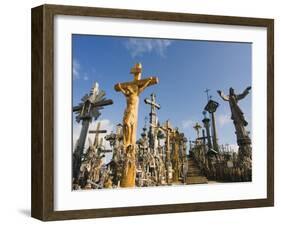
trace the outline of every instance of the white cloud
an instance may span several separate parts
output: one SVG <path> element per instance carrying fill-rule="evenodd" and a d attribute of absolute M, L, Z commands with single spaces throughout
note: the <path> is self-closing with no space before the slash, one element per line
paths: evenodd
<path fill-rule="evenodd" d="M 73 80 L 82 80 L 87 81 L 92 78 L 94 78 L 96 80 L 101 76 L 94 67 L 91 67 L 91 68 L 87 70 L 87 69 L 82 67 L 80 62 L 76 59 L 74 57 L 72 65 Z"/>
<path fill-rule="evenodd" d="M 130 38 L 125 44 L 126 48 L 130 51 L 130 53 L 133 58 L 137 56 L 141 56 L 145 53 L 150 53 L 153 51 L 154 51 L 159 55 L 162 57 L 165 57 L 166 49 L 171 45 L 172 41 L 170 40 L 149 39 L 142 39 Z"/>
<path fill-rule="evenodd" d="M 103 76 L 93 67 L 92 67 L 89 73 L 90 74 L 92 75 L 90 76 L 96 80 L 99 78 L 100 78 Z M 88 77 L 88 73 L 86 76 Z"/>
<path fill-rule="evenodd" d="M 226 125 L 231 122 L 231 117 L 229 115 L 225 114 L 222 114 L 218 116 L 217 119 L 219 126 L 222 127 Z"/>
<path fill-rule="evenodd" d="M 80 77 L 80 71 L 81 67 L 79 62 L 75 59 L 73 59 L 73 66 L 72 64 L 73 69 L 72 67 L 73 73 L 73 79 L 79 79 Z"/>
<path fill-rule="evenodd" d="M 193 125 L 196 123 L 192 120 L 184 120 L 183 119 L 182 124 L 183 129 L 185 129 L 193 127 Z"/>

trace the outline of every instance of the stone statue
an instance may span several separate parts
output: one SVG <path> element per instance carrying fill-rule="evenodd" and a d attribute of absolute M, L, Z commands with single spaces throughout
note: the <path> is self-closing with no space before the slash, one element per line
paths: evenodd
<path fill-rule="evenodd" d="M 152 93 L 151 95 L 151 99 L 147 98 L 143 101 L 147 104 L 150 105 L 151 110 L 149 115 L 150 117 L 150 121 L 149 134 L 149 145 L 151 149 L 155 152 L 156 152 L 157 147 L 156 143 L 157 139 L 157 123 L 158 119 L 156 113 L 156 109 L 160 109 L 160 105 L 156 102 L 156 97 L 155 93 Z"/>
<path fill-rule="evenodd" d="M 245 120 L 244 115 L 242 111 L 239 107 L 238 105 L 238 101 L 242 99 L 248 95 L 250 90 L 251 90 L 251 87 L 249 86 L 240 94 L 236 94 L 234 93 L 234 89 L 232 88 L 229 89 L 229 94 L 228 96 L 224 95 L 222 91 L 219 90 L 217 91 L 218 93 L 224 101 L 228 101 L 230 106 L 231 112 L 232 114 L 231 119 L 236 122 L 240 122 L 245 126 L 249 125 L 247 124 L 249 123 Z"/>
<path fill-rule="evenodd" d="M 241 94 L 235 94 L 233 87 L 229 89 L 229 95 L 225 95 L 219 90 L 217 91 L 218 93 L 224 101 L 228 101 L 231 111 L 231 119 L 233 120 L 234 124 L 236 130 L 237 142 L 239 146 L 239 155 L 240 157 L 244 162 L 245 158 L 251 159 L 251 146 L 250 148 L 251 141 L 249 137 L 248 132 L 245 128 L 248 124 L 246 120 L 242 111 L 238 105 L 238 102 L 244 98 L 248 95 L 251 88 L 249 85 Z"/>
<path fill-rule="evenodd" d="M 134 80 L 132 82 L 120 83 L 116 84 L 114 88 L 118 92 L 122 92 L 126 98 L 127 106 L 124 113 L 123 122 L 123 141 L 124 147 L 126 154 L 123 174 L 121 182 L 121 187 L 135 187 L 135 174 L 136 170 L 135 161 L 136 136 L 137 131 L 138 113 L 139 97 L 140 93 L 144 91 L 147 87 L 158 83 L 158 78 L 154 77 L 150 77 L 146 79 L 141 79 L 142 66 L 139 62 L 131 70 L 131 74 L 135 75 L 134 76 Z"/>

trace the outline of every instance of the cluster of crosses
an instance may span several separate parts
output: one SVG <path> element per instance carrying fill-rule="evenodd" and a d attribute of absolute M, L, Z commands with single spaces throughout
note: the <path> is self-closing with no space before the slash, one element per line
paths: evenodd
<path fill-rule="evenodd" d="M 173 183 L 184 183 L 186 176 L 186 169 L 184 172 L 184 168 L 187 161 L 187 149 L 186 145 L 187 141 L 183 133 L 180 132 L 178 128 L 173 128 L 169 120 L 168 120 L 161 125 L 157 118 L 156 109 L 160 109 L 160 105 L 156 103 L 156 96 L 152 92 L 151 97 L 144 100 L 146 104 L 150 105 L 149 129 L 147 130 L 146 126 L 144 127 L 140 138 L 137 142 L 137 159 L 136 163 L 137 167 L 136 181 L 136 185 L 141 187 L 148 186 L 170 185 Z"/>
<path fill-rule="evenodd" d="M 149 98 L 144 99 L 145 103 L 150 106 L 149 121 L 149 129 L 145 124 L 141 137 L 137 140 L 137 132 L 139 97 L 142 92 L 148 87 L 158 83 L 158 77 L 149 77 L 141 80 L 142 65 L 138 63 L 130 70 L 134 77 L 132 82 L 119 83 L 115 85 L 115 91 L 120 92 L 125 96 L 127 105 L 123 117 L 123 123 L 116 125 L 116 132 L 109 133 L 104 138 L 110 145 L 110 149 L 105 148 L 103 139 L 99 137 L 101 133 L 108 133 L 100 128 L 102 124 L 98 123 L 96 130 L 89 130 L 89 126 L 93 119 L 97 120 L 101 114 L 100 110 L 105 106 L 113 104 L 112 100 L 105 98 L 105 92 L 99 89 L 99 84 L 95 83 L 89 94 L 85 95 L 78 106 L 73 107 L 73 111 L 76 115 L 76 121 L 82 124 L 82 128 L 73 152 L 73 189 L 96 189 L 105 188 L 158 186 L 163 185 L 200 183 L 207 183 L 208 179 L 218 179 L 216 169 L 218 165 L 224 169 L 231 165 L 245 171 L 251 168 L 251 141 L 245 128 L 247 123 L 240 108 L 238 107 L 237 102 L 248 94 L 249 87 L 242 94 L 236 95 L 232 89 L 227 97 L 221 91 L 217 91 L 224 100 L 229 102 L 232 113 L 232 117 L 236 130 L 237 142 L 239 146 L 238 155 L 231 154 L 225 155 L 224 149 L 218 143 L 215 121 L 215 112 L 219 104 L 208 97 L 208 102 L 204 110 L 203 129 L 198 122 L 194 127 L 197 134 L 195 141 L 190 141 L 189 155 L 187 155 L 187 140 L 184 134 L 177 128 L 172 126 L 169 120 L 161 124 L 158 120 L 157 112 L 161 107 L 156 101 L 156 96 L 153 92 Z M 85 150 L 85 144 L 88 134 L 95 134 L 94 142 L 89 138 L 89 147 Z M 111 159 L 106 164 L 103 160 L 107 152 L 111 154 Z M 208 112 L 211 119 L 206 116 Z M 241 180 L 250 180 L 244 178 Z"/>
<path fill-rule="evenodd" d="M 215 112 L 219 106 L 218 102 L 214 101 L 211 96 L 207 95 L 210 90 L 206 89 L 207 99 L 208 100 L 203 112 L 204 117 L 202 121 L 203 127 L 197 122 L 194 126 L 197 136 L 196 140 L 192 142 L 190 140 L 190 148 L 189 152 L 194 160 L 195 160 L 199 168 L 207 178 L 212 180 L 233 182 L 240 181 L 251 181 L 252 177 L 252 155 L 251 140 L 249 136 L 249 131 L 246 130 L 247 122 L 242 111 L 238 105 L 238 101 L 242 99 L 249 94 L 251 87 L 247 87 L 242 94 L 235 94 L 233 88 L 230 88 L 229 95 L 225 95 L 220 91 L 218 91 L 219 96 L 225 101 L 229 102 L 231 113 L 231 118 L 234 124 L 238 147 L 238 152 L 230 147 L 228 144 L 224 145 L 219 145 L 217 136 Z"/>

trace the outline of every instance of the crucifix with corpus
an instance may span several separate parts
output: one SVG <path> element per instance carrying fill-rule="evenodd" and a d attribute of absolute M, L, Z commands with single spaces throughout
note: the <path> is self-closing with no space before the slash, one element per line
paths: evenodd
<path fill-rule="evenodd" d="M 136 167 L 135 162 L 136 140 L 138 117 L 139 95 L 149 86 L 153 85 L 158 83 L 158 77 L 152 77 L 141 79 L 142 66 L 139 62 L 131 69 L 131 73 L 134 77 L 133 81 L 129 82 L 121 83 L 117 83 L 114 88 L 117 92 L 121 92 L 125 95 L 127 104 L 124 114 L 123 119 L 123 142 L 125 154 L 125 159 L 120 186 L 123 187 L 135 187 Z"/>
<path fill-rule="evenodd" d="M 157 138 L 157 122 L 156 109 L 160 109 L 160 105 L 156 102 L 156 96 L 153 92 L 151 95 L 151 99 L 147 98 L 143 101 L 147 104 L 151 106 L 150 119 L 149 136 L 149 146 L 150 146 L 153 151 L 155 147 L 155 143 L 155 142 Z"/>

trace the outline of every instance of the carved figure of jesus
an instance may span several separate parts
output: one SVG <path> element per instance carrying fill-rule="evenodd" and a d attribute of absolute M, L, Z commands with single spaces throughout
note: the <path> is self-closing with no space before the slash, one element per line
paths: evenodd
<path fill-rule="evenodd" d="M 134 80 L 130 82 L 123 83 L 119 83 L 115 85 L 115 90 L 124 94 L 126 98 L 126 102 L 127 106 L 124 112 L 123 121 L 123 142 L 126 156 L 124 170 L 121 182 L 121 187 L 131 187 L 135 186 L 135 173 L 136 169 L 135 164 L 135 149 L 137 129 L 138 115 L 139 96 L 147 87 L 158 83 L 158 78 L 154 77 L 151 77 L 141 80 L 142 65 L 138 62 L 131 70 L 131 72 L 134 76 Z"/>
<path fill-rule="evenodd" d="M 248 124 L 241 109 L 240 109 L 238 105 L 238 101 L 241 100 L 248 95 L 250 90 L 252 90 L 250 86 L 245 89 L 243 93 L 239 94 L 235 94 L 233 88 L 229 88 L 229 95 L 225 95 L 219 90 L 218 89 L 218 94 L 220 95 L 222 99 L 229 102 L 229 104 L 231 112 L 231 118 L 233 121 L 235 127 L 237 140 L 237 144 L 239 145 L 238 155 L 241 161 L 241 165 L 245 165 L 247 169 L 251 168 L 252 160 L 252 149 L 250 145 L 251 144 L 251 140 L 248 135 L 248 133 L 245 128 Z"/>
<path fill-rule="evenodd" d="M 248 136 L 248 133 L 245 128 L 248 124 L 246 120 L 242 111 L 238 105 L 238 101 L 246 97 L 251 89 L 250 85 L 240 94 L 235 94 L 233 87 L 229 89 L 229 95 L 225 95 L 219 90 L 217 91 L 218 93 L 224 101 L 228 101 L 229 103 L 230 108 L 231 112 L 231 119 L 233 120 L 236 131 L 237 141 L 239 146 L 245 144 L 245 143 L 249 144 L 250 140 Z"/>
<path fill-rule="evenodd" d="M 127 146 L 134 143 L 136 139 L 134 139 L 134 138 L 136 127 L 138 116 L 139 95 L 150 83 L 151 81 L 147 79 L 146 83 L 140 85 L 136 84 L 130 84 L 129 86 L 125 85 L 122 86 L 120 83 L 116 84 L 118 85 L 118 89 L 124 94 L 126 98 L 126 102 L 127 106 L 124 112 L 123 125 L 123 134 L 124 142 L 125 146 Z"/>
<path fill-rule="evenodd" d="M 222 93 L 222 91 L 218 90 L 218 93 L 224 101 L 228 101 L 229 103 L 232 115 L 231 118 L 234 122 L 241 123 L 245 126 L 249 125 L 247 124 L 249 123 L 245 120 L 244 115 L 242 111 L 238 105 L 238 101 L 242 99 L 249 94 L 249 90 L 252 88 L 249 86 L 240 94 L 236 94 L 234 93 L 234 89 L 232 88 L 229 89 L 229 95 L 227 96 Z"/>

